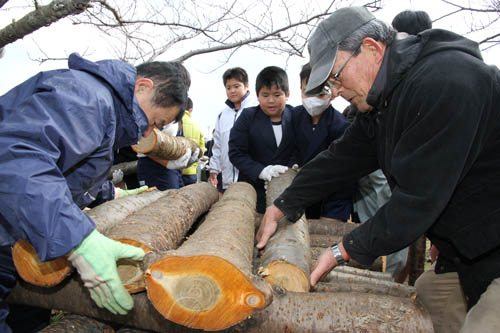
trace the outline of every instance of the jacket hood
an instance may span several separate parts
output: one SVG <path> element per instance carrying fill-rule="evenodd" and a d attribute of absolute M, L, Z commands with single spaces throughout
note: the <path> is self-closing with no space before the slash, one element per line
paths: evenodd
<path fill-rule="evenodd" d="M 118 148 L 137 143 L 141 136 L 148 126 L 148 121 L 146 115 L 140 107 L 134 93 L 136 74 L 136 68 L 119 60 L 105 60 L 92 62 L 83 58 L 77 53 L 72 53 L 68 59 L 68 68 L 86 72 L 103 80 L 114 90 L 116 97 L 120 100 L 123 111 L 117 110 L 118 123 L 115 144 Z M 131 122 L 135 123 L 135 128 L 131 128 Z"/>
<path fill-rule="evenodd" d="M 430 29 L 422 32 L 415 36 L 404 33 L 398 33 L 393 43 L 389 45 L 380 71 L 375 81 L 367 101 L 371 105 L 378 108 L 385 102 L 408 72 L 416 63 L 427 57 L 436 53 L 453 50 L 466 53 L 472 56 L 482 60 L 482 57 L 477 43 L 450 31 L 438 29 Z"/>

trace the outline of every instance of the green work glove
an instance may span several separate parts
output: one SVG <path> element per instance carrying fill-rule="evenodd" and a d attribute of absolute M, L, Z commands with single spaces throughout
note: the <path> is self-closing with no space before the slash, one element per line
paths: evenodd
<path fill-rule="evenodd" d="M 132 309 L 133 305 L 133 300 L 122 284 L 117 272 L 116 261 L 123 258 L 130 258 L 136 260 L 142 260 L 145 254 L 142 249 L 112 240 L 103 235 L 96 230 L 94 230 L 74 249 L 68 259 L 77 270 L 86 288 L 90 290 L 91 297 L 100 309 L 102 306 L 114 314 L 125 315 L 128 310 Z"/>
<path fill-rule="evenodd" d="M 123 197 L 130 195 L 134 195 L 139 194 L 147 190 L 148 188 L 149 187 L 145 185 L 135 189 L 129 190 L 123 190 L 117 187 L 115 187 L 115 195 L 114 197 L 115 199 Z"/>

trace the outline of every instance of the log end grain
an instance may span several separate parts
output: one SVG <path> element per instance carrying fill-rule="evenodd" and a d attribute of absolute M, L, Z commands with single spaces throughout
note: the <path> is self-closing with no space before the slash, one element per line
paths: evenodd
<path fill-rule="evenodd" d="M 272 286 L 276 286 L 288 291 L 299 292 L 308 292 L 310 288 L 310 285 L 308 277 L 302 269 L 291 263 L 280 260 L 274 260 L 264 267 L 259 268 L 258 274 L 267 282 Z"/>
<path fill-rule="evenodd" d="M 144 154 L 149 152 L 154 148 L 157 143 L 158 137 L 157 130 L 155 129 L 151 134 L 146 137 L 142 137 L 136 145 L 132 145 L 131 147 L 135 152 Z"/>
<path fill-rule="evenodd" d="M 243 320 L 256 311 L 267 306 L 269 300 L 263 292 L 252 284 L 248 277 L 233 265 L 220 257 L 204 255 L 196 256 L 168 256 L 152 264 L 146 272 L 146 280 L 148 297 L 156 309 L 167 319 L 187 327 L 208 330 L 221 330 L 232 326 Z"/>
<path fill-rule="evenodd" d="M 39 258 L 33 246 L 26 240 L 17 241 L 12 250 L 12 256 L 14 264 L 18 273 L 24 281 L 42 287 L 49 287 L 57 285 L 67 277 L 71 273 L 73 269 L 70 263 L 64 256 L 50 261 L 42 262 Z"/>
<path fill-rule="evenodd" d="M 146 289 L 146 285 L 144 275 L 143 264 L 139 261 L 128 259 L 121 259 L 117 261 L 117 268 L 118 274 L 123 284 L 127 291 L 131 294 L 141 292 Z M 114 239 L 122 243 L 134 246 L 143 249 L 146 253 L 151 252 L 151 248 L 135 240 L 131 239 Z"/>

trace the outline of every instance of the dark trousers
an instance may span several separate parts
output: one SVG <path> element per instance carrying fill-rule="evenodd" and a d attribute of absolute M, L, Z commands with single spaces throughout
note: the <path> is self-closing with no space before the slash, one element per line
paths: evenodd
<path fill-rule="evenodd" d="M 185 187 L 186 186 L 191 184 L 195 184 L 197 181 L 197 176 L 195 175 L 182 175 L 182 179 Z"/>
<path fill-rule="evenodd" d="M 5 300 L 13 287 L 15 286 L 17 279 L 17 275 L 15 267 L 12 260 L 11 246 L 0 246 L 0 332 L 4 333 L 17 332 L 37 332 L 48 325 L 50 318 L 50 310 L 22 305 L 8 305 Z"/>
<path fill-rule="evenodd" d="M 166 168 L 152 160 L 148 158 L 138 158 L 137 174 L 139 182 L 144 181 L 144 185 L 151 187 L 156 186 L 158 190 L 164 191 L 170 189 L 178 189 L 184 186 L 182 175 L 180 170 L 171 170 Z"/>

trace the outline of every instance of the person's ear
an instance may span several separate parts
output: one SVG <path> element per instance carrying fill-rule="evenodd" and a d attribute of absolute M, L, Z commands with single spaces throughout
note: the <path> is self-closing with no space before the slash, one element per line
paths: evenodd
<path fill-rule="evenodd" d="M 151 79 L 142 77 L 136 79 L 134 91 L 135 94 L 141 94 L 148 91 L 149 90 L 154 88 L 154 83 Z"/>
<path fill-rule="evenodd" d="M 385 44 L 370 37 L 367 37 L 363 39 L 361 46 L 362 52 L 367 52 L 367 55 L 374 57 L 375 61 L 378 65 L 382 63 L 386 47 L 386 45 Z"/>

